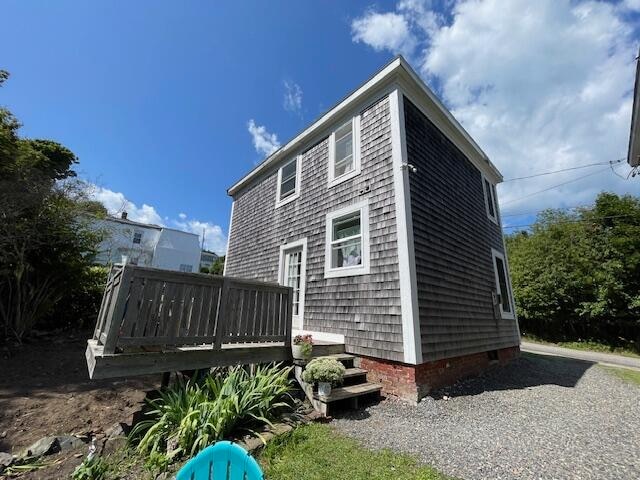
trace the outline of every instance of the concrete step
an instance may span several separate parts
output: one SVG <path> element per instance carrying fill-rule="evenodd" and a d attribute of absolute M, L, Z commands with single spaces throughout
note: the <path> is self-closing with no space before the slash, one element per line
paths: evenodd
<path fill-rule="evenodd" d="M 333 388 L 330 397 L 319 397 L 316 391 L 314 394 L 314 399 L 325 404 L 347 399 L 380 392 L 382 388 L 382 385 L 367 382 L 355 385 L 335 388 Z"/>

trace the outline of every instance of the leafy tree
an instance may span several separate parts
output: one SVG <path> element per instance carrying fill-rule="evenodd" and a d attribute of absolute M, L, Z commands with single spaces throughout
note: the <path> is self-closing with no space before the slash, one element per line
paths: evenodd
<path fill-rule="evenodd" d="M 530 232 L 521 232 L 507 236 L 506 241 L 518 314 L 522 330 L 552 340 L 571 340 L 586 339 L 639 348 L 640 332 L 640 199 L 630 196 L 621 196 L 602 192 L 597 198 L 594 207 L 581 209 L 573 213 L 549 210 L 539 215 Z"/>
<path fill-rule="evenodd" d="M 56 306 L 70 299 L 82 289 L 90 274 L 91 261 L 101 235 L 92 228 L 90 214 L 100 213 L 99 207 L 87 198 L 87 190 L 82 183 L 74 179 L 75 173 L 72 168 L 77 162 L 76 156 L 64 146 L 52 141 L 20 138 L 18 131 L 21 125 L 7 109 L 0 109 L 0 336 L 22 338 L 37 323 L 59 326 L 77 314 L 70 309 L 65 312 L 55 311 Z M 0 81 L 8 76 L 0 75 Z"/>
<path fill-rule="evenodd" d="M 223 255 L 224 256 L 219 256 L 212 265 L 209 270 L 209 273 L 215 275 L 223 275 L 225 260 L 225 256 Z"/>

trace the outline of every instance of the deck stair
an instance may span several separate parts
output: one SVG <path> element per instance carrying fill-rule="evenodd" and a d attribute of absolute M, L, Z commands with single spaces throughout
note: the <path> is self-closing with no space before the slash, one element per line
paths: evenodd
<path fill-rule="evenodd" d="M 348 401 L 351 408 L 357 409 L 361 398 L 380 394 L 382 386 L 378 384 L 367 382 L 366 378 L 367 370 L 355 367 L 353 365 L 355 358 L 353 355 L 342 353 L 336 353 L 328 355 L 323 355 L 317 351 L 318 350 L 314 345 L 314 357 L 325 356 L 333 358 L 344 364 L 346 369 L 343 386 L 339 387 L 333 387 L 330 397 L 321 397 L 314 391 L 313 386 L 303 381 L 302 376 L 304 365 L 300 364 L 295 365 L 295 376 L 313 407 L 324 416 L 328 415 L 330 410 Z"/>

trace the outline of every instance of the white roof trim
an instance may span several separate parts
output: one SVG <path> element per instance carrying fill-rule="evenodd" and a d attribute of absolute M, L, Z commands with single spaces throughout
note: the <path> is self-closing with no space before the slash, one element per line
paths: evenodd
<path fill-rule="evenodd" d="M 406 82 L 418 87 L 443 115 L 448 123 L 457 131 L 478 157 L 471 160 L 483 171 L 487 170 L 494 176 L 497 184 L 502 180 L 502 176 L 495 166 L 490 162 L 487 156 L 477 144 L 420 78 L 402 56 L 398 56 L 370 79 L 282 147 L 275 152 L 228 189 L 227 194 L 234 195 L 258 176 L 300 147 L 314 135 L 329 126 L 343 115 L 346 110 L 363 101 L 364 98 L 386 82 L 390 82 L 396 79 L 402 79 Z M 486 163 L 483 168 L 480 158 Z"/>

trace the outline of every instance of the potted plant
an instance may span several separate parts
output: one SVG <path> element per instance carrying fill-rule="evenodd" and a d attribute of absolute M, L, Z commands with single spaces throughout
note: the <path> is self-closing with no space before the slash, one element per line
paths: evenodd
<path fill-rule="evenodd" d="M 292 344 L 292 353 L 294 360 L 306 360 L 310 358 L 312 351 L 313 346 L 312 335 L 298 335 L 294 337 Z"/>
<path fill-rule="evenodd" d="M 345 368 L 343 364 L 333 358 L 327 357 L 318 357 L 309 362 L 302 376 L 303 380 L 307 383 L 313 384 L 318 383 L 318 396 L 325 397 L 330 396 L 333 385 L 341 384 L 343 380 L 345 372 Z"/>

